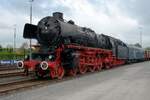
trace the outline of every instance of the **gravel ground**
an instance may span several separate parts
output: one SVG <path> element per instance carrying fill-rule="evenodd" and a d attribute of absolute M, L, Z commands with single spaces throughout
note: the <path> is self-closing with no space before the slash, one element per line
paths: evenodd
<path fill-rule="evenodd" d="M 14 93 L 0 97 L 0 100 L 150 100 L 150 62 L 144 62 L 142 63 L 138 63 L 130 65 L 127 65 L 109 70 L 107 71 L 103 71 L 98 73 L 94 73 L 89 75 L 84 75 L 83 77 L 75 78 L 71 80 L 66 81 L 55 84 L 50 85 L 35 89 L 23 91 L 18 93 Z"/>

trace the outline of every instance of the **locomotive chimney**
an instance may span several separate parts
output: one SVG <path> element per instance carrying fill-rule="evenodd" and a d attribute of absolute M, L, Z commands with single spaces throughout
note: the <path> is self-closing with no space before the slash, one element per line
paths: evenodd
<path fill-rule="evenodd" d="M 61 21 L 64 21 L 63 17 L 63 13 L 59 12 L 54 12 L 53 15 L 53 17 Z"/>

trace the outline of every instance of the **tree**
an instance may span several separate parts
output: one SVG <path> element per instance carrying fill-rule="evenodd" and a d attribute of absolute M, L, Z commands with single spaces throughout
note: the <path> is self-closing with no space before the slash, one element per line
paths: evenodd
<path fill-rule="evenodd" d="M 26 52 L 28 48 L 28 44 L 29 43 L 26 42 L 22 43 L 22 44 L 17 51 L 19 53 L 26 53 Z"/>
<path fill-rule="evenodd" d="M 0 50 L 2 47 L 2 45 L 0 45 Z"/>
<path fill-rule="evenodd" d="M 4 50 L 1 49 L 3 48 L 1 44 L 0 46 L 0 52 Z"/>
<path fill-rule="evenodd" d="M 150 50 L 150 47 L 146 47 L 145 50 Z"/>
<path fill-rule="evenodd" d="M 141 47 L 139 48 L 143 47 L 138 43 L 135 43 L 137 44 L 133 44 L 137 47 Z"/>
<path fill-rule="evenodd" d="M 6 46 L 8 52 L 13 52 L 13 46 L 9 44 Z"/>
<path fill-rule="evenodd" d="M 29 43 L 25 42 L 20 46 L 20 49 L 27 49 L 28 48 L 28 44 Z"/>

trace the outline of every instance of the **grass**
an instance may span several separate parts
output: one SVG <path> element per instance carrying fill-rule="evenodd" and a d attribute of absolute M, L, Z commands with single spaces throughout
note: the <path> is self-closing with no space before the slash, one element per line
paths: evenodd
<path fill-rule="evenodd" d="M 8 60 L 17 59 L 15 60 L 19 59 L 23 59 L 24 58 L 24 54 L 22 52 L 21 54 L 9 52 L 0 52 L 0 60 Z"/>

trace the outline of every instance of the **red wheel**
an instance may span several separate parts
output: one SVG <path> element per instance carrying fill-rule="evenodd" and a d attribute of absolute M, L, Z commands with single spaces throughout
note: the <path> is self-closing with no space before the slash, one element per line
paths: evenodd
<path fill-rule="evenodd" d="M 101 63 L 100 66 L 99 64 L 96 68 L 97 71 L 100 71 L 102 68 L 103 67 Z"/>
<path fill-rule="evenodd" d="M 43 70 L 39 69 L 36 69 L 35 73 L 37 77 L 37 78 L 41 79 L 44 78 L 44 74 Z"/>
<path fill-rule="evenodd" d="M 91 72 L 94 72 L 95 70 L 95 66 L 88 66 L 88 70 Z"/>
<path fill-rule="evenodd" d="M 77 72 L 77 69 L 75 68 L 73 68 L 69 70 L 69 75 L 74 76 L 76 76 Z"/>
<path fill-rule="evenodd" d="M 50 71 L 50 75 L 51 79 L 54 79 L 56 77 L 56 73 L 54 69 L 51 69 Z"/>
<path fill-rule="evenodd" d="M 57 72 L 57 77 L 58 79 L 62 79 L 64 75 L 64 68 L 62 67 L 58 67 Z"/>
<path fill-rule="evenodd" d="M 87 66 L 83 65 L 81 65 L 80 64 L 79 69 L 80 74 L 82 74 L 86 73 L 87 69 Z"/>
<path fill-rule="evenodd" d="M 29 71 L 28 68 L 25 67 L 24 71 L 24 75 L 27 76 L 29 75 Z"/>
<path fill-rule="evenodd" d="M 105 64 L 105 68 L 108 69 L 110 69 L 110 64 Z"/>

